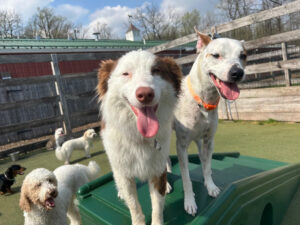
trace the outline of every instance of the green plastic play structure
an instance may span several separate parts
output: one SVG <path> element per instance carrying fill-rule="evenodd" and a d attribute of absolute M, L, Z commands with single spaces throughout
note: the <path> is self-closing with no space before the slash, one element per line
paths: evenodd
<path fill-rule="evenodd" d="M 207 191 L 203 184 L 203 179 L 201 166 L 198 155 L 189 155 L 189 168 L 198 207 L 198 214 L 194 217 L 189 215 L 184 211 L 183 196 L 183 188 L 177 156 L 171 156 L 172 166 L 173 169 L 172 174 L 168 174 L 168 180 L 171 184 L 173 188 L 172 192 L 166 196 L 164 215 L 164 224 L 170 225 L 279 225 L 294 195 L 300 184 L 300 164 L 296 164 L 290 165 L 286 163 L 257 158 L 246 156 L 242 156 L 238 153 L 215 153 L 212 160 L 213 178 L 215 182 L 222 190 L 221 194 L 215 199 L 208 196 Z M 123 201 L 118 199 L 114 181 L 111 173 L 110 173 L 81 187 L 77 194 L 78 203 L 83 225 L 131 225 L 130 214 Z M 147 224 L 151 224 L 151 203 L 147 183 L 137 182 L 138 197 L 145 215 Z"/>

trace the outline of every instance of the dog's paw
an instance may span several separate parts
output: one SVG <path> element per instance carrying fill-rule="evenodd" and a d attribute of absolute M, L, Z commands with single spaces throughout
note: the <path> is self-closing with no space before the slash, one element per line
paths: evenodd
<path fill-rule="evenodd" d="M 213 183 L 210 183 L 206 185 L 208 192 L 209 196 L 216 198 L 220 193 L 220 189 Z"/>
<path fill-rule="evenodd" d="M 172 187 L 168 181 L 167 183 L 166 186 L 167 184 L 166 189 L 166 194 L 168 194 L 172 191 Z"/>
<path fill-rule="evenodd" d="M 124 200 L 124 199 L 121 193 L 118 191 L 118 198 L 122 200 Z"/>
<path fill-rule="evenodd" d="M 195 216 L 197 212 L 197 207 L 194 196 L 187 196 L 189 197 L 185 197 L 184 200 L 184 205 L 185 211 L 189 214 L 193 216 Z"/>

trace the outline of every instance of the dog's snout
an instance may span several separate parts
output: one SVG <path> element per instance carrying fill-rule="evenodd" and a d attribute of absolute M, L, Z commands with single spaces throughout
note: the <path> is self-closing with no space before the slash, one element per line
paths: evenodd
<path fill-rule="evenodd" d="M 232 81 L 236 82 L 242 80 L 242 79 L 244 75 L 244 70 L 240 68 L 236 65 L 233 65 L 230 70 L 229 72 L 229 76 Z"/>
<path fill-rule="evenodd" d="M 54 190 L 51 190 L 49 194 L 50 196 L 55 198 L 56 196 L 57 198 L 58 193 L 56 189 L 52 189 Z"/>
<path fill-rule="evenodd" d="M 136 97 L 139 102 L 143 104 L 147 104 L 151 103 L 155 96 L 154 91 L 152 88 L 148 87 L 139 87 L 136 91 Z"/>

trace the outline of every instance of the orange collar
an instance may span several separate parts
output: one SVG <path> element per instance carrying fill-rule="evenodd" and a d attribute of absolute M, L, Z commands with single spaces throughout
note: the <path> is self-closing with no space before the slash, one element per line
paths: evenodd
<path fill-rule="evenodd" d="M 209 104 L 203 101 L 195 92 L 192 87 L 192 85 L 191 80 L 189 75 L 187 78 L 187 82 L 188 88 L 192 96 L 197 103 L 198 103 L 199 107 L 203 106 L 206 110 L 214 110 L 218 105 L 220 98 L 220 96 L 218 99 L 216 103 L 217 104 L 211 105 L 213 104 Z"/>

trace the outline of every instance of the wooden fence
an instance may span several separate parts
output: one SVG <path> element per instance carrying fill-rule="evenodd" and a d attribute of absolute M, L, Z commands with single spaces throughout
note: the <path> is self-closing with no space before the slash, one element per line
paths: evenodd
<path fill-rule="evenodd" d="M 121 54 L 111 54 L 95 53 L 76 54 L 31 54 L 25 55 L 21 54 L 13 55 L 0 55 L 0 64 L 12 63 L 45 62 L 51 64 L 53 73 L 45 76 L 0 80 L 0 151 L 17 146 L 16 142 L 30 140 L 22 144 L 44 141 L 48 139 L 53 134 L 55 129 L 59 127 L 64 126 L 67 133 L 72 136 L 74 131 L 79 127 L 88 124 L 92 126 L 99 126 L 99 112 L 95 89 L 97 82 L 96 70 L 88 73 L 69 74 L 61 75 L 59 66 L 59 62 L 79 60 L 101 60 L 111 58 L 117 58 Z"/>
<path fill-rule="evenodd" d="M 288 42 L 300 40 L 300 29 L 277 34 L 245 42 L 245 47 L 248 51 L 276 44 L 281 46 L 281 49 L 273 51 L 249 55 L 247 58 L 247 65 L 245 69 L 246 75 L 246 80 L 251 76 L 256 76 L 259 74 L 267 74 L 265 81 L 258 81 L 243 83 L 239 85 L 242 89 L 240 99 L 235 102 L 221 101 L 219 108 L 219 118 L 224 119 L 263 120 L 271 118 L 276 120 L 285 121 L 293 121 L 300 122 L 300 87 L 289 87 L 293 84 L 300 84 L 300 78 L 291 79 L 291 71 L 299 71 L 300 67 L 299 46 L 286 47 Z M 298 0 L 293 2 L 271 9 L 247 16 L 224 24 L 218 25 L 202 32 L 207 34 L 212 30 L 221 34 L 229 31 L 277 17 L 300 11 L 300 1 Z M 184 37 L 154 47 L 148 50 L 155 53 L 197 40 L 197 34 L 191 34 Z M 176 59 L 177 63 L 181 65 L 189 64 L 193 63 L 197 56 L 197 54 L 187 56 Z M 272 88 L 256 90 L 244 90 L 245 88 L 262 87 L 269 87 L 272 86 L 287 86 L 284 88 Z M 281 71 L 283 71 L 284 79 L 279 79 L 273 74 Z M 266 58 L 276 59 L 276 61 L 266 62 Z M 294 57 L 290 57 L 292 54 Z"/>

